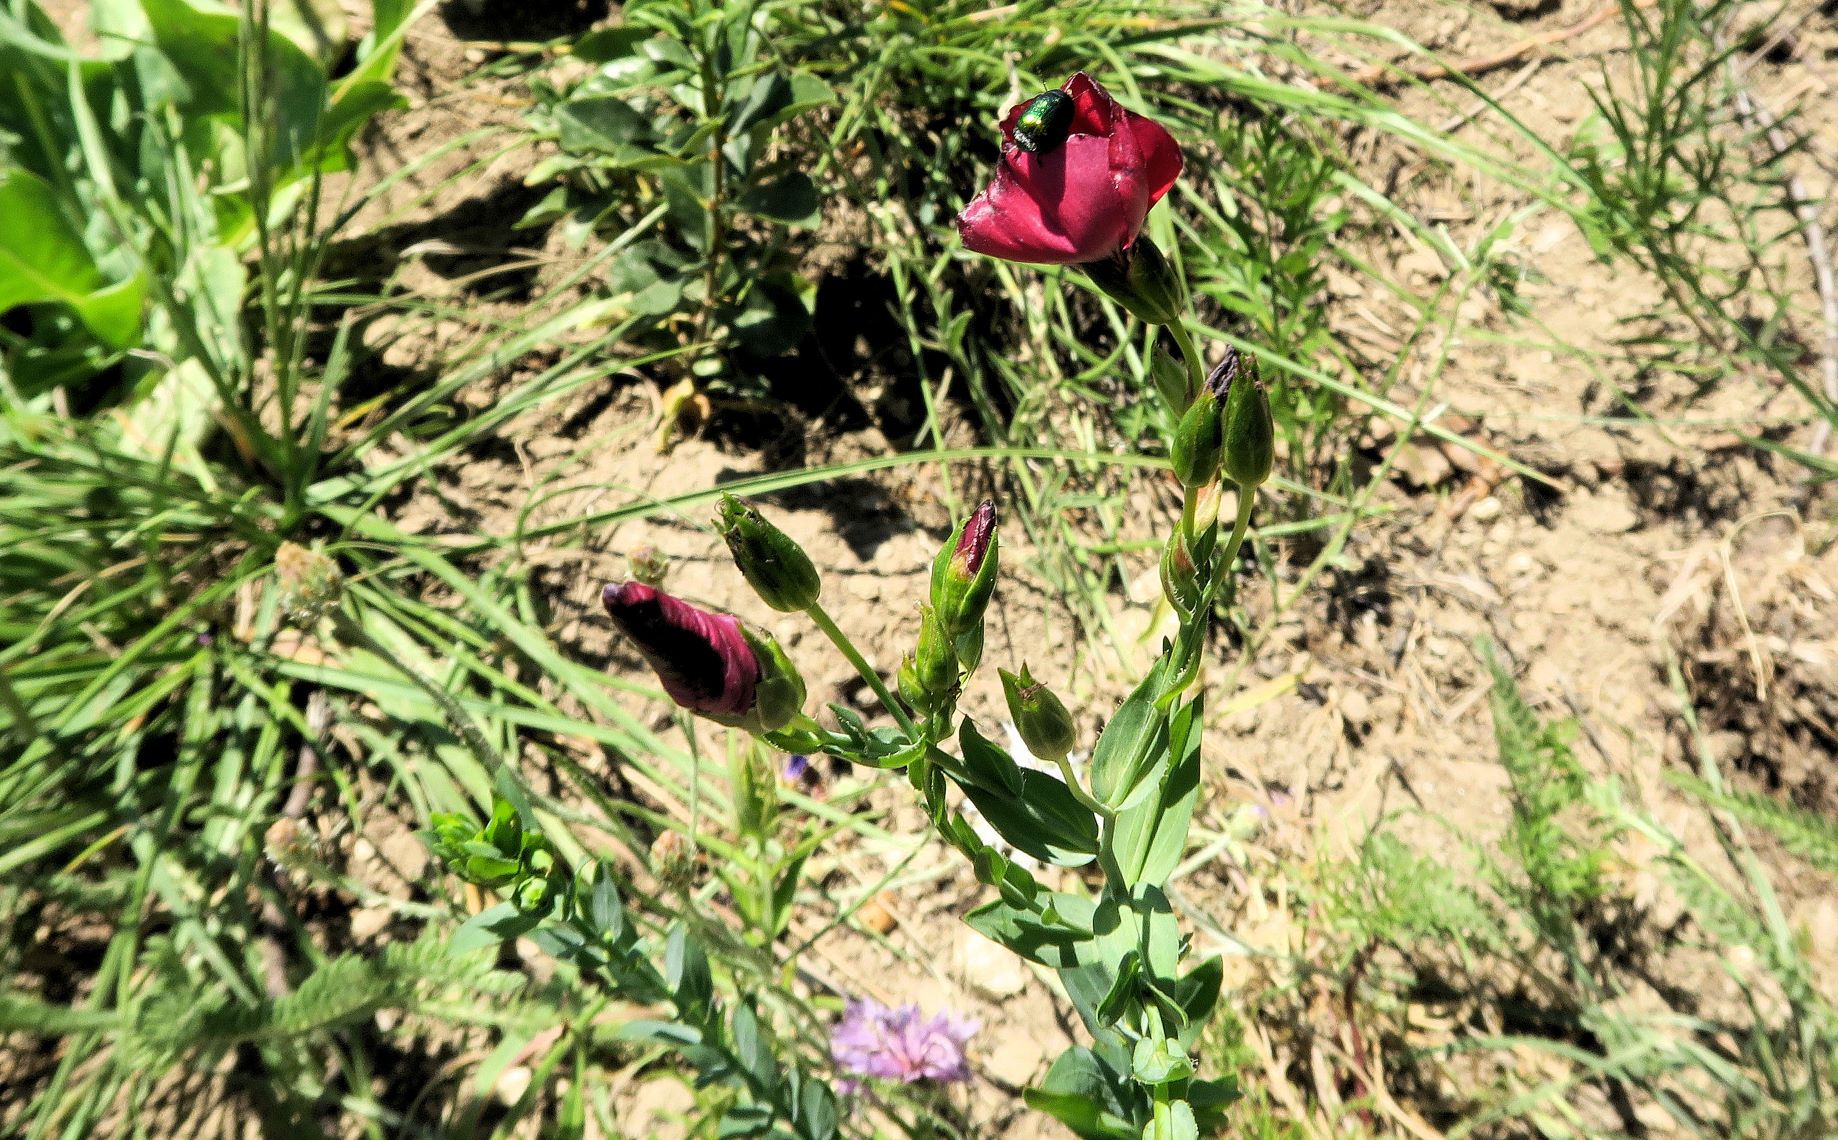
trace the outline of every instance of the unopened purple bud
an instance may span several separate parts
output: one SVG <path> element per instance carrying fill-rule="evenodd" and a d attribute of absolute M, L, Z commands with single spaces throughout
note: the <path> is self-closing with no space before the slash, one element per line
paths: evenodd
<path fill-rule="evenodd" d="M 964 575 L 973 576 L 979 572 L 987 555 L 991 551 L 997 527 L 997 509 L 992 499 L 985 499 L 973 513 L 960 534 L 955 548 L 954 559 Z"/>
<path fill-rule="evenodd" d="M 957 530 L 935 559 L 931 584 L 931 601 L 945 632 L 953 639 L 979 629 L 993 589 L 999 556 L 997 508 L 992 500 L 984 500 Z"/>
<path fill-rule="evenodd" d="M 1236 347 L 1228 346 L 1220 363 L 1209 373 L 1204 384 L 1204 391 L 1215 399 L 1222 402 L 1226 399 L 1233 383 L 1241 371 L 1241 359 Z"/>
<path fill-rule="evenodd" d="M 604 587 L 602 600 L 610 616 L 653 668 L 667 693 L 682 707 L 719 718 L 744 718 L 754 707 L 761 675 L 760 663 L 735 616 L 706 612 L 638 581 Z"/>

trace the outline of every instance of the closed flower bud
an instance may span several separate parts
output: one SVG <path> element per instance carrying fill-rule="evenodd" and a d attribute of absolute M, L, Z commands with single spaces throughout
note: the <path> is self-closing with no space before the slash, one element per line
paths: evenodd
<path fill-rule="evenodd" d="M 743 628 L 743 634 L 759 662 L 761 674 L 756 690 L 756 701 L 749 728 L 755 731 L 774 732 L 785 727 L 801 713 L 806 697 L 806 688 L 801 675 L 777 641 L 770 635 Z"/>
<path fill-rule="evenodd" d="M 716 524 L 743 576 L 764 601 L 774 609 L 783 612 L 797 612 L 807 609 L 818 600 L 821 586 L 815 567 L 799 545 L 750 506 L 730 495 L 723 495 Z"/>
<path fill-rule="evenodd" d="M 930 708 L 931 702 L 918 675 L 915 658 L 910 655 L 904 658 L 896 676 L 897 690 L 900 696 L 911 708 L 923 712 Z"/>
<path fill-rule="evenodd" d="M 1190 387 L 1190 374 L 1184 362 L 1177 356 L 1158 344 L 1151 359 L 1151 376 L 1159 394 L 1172 413 L 1179 416 L 1189 405 L 1193 397 Z"/>
<path fill-rule="evenodd" d="M 1184 528 L 1176 527 L 1165 547 L 1160 566 L 1160 576 L 1164 595 L 1178 612 L 1185 617 L 1192 617 L 1200 603 L 1202 592 L 1197 568 L 1192 553 L 1187 544 Z"/>
<path fill-rule="evenodd" d="M 1204 390 L 1181 417 L 1170 445 L 1170 464 L 1174 473 L 1185 488 L 1198 488 L 1209 483 L 1218 475 L 1224 447 L 1223 407 Z"/>
<path fill-rule="evenodd" d="M 931 583 L 931 604 L 946 632 L 955 639 L 979 630 L 994 586 L 998 566 L 997 511 L 993 500 L 984 500 L 954 532 L 934 561 Z"/>
<path fill-rule="evenodd" d="M 1076 743 L 1076 724 L 1064 705 L 1045 685 L 1034 680 L 1025 665 L 1018 676 L 1005 670 L 998 670 L 1003 686 L 1011 718 L 1028 750 L 1039 759 L 1057 762 L 1070 753 Z"/>
<path fill-rule="evenodd" d="M 1180 319 L 1187 306 L 1186 286 L 1175 267 L 1146 235 L 1141 235 L 1127 247 L 1106 258 L 1080 265 L 1095 286 L 1137 318 L 1152 324 L 1168 324 Z"/>
<path fill-rule="evenodd" d="M 1236 377 L 1227 377 L 1224 395 L 1224 450 L 1223 469 L 1228 477 L 1245 489 L 1253 489 L 1268 479 L 1274 466 L 1274 426 L 1266 392 L 1253 355 Z"/>
<path fill-rule="evenodd" d="M 667 694 L 680 706 L 726 725 L 756 732 L 780 728 L 797 714 L 804 697 L 803 682 L 773 638 L 746 630 L 734 616 L 707 612 L 637 581 L 605 587 L 602 601 L 612 618 L 654 670 Z"/>
<path fill-rule="evenodd" d="M 912 661 L 912 682 L 923 699 L 915 706 L 926 712 L 934 712 L 943 707 L 958 685 L 959 677 L 959 661 L 953 641 L 936 610 L 929 606 L 923 606 L 920 634 Z"/>

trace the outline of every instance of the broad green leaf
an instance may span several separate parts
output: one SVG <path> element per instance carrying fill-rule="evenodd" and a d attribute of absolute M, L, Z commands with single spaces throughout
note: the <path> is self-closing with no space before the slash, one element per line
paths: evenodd
<path fill-rule="evenodd" d="M 541 921 L 540 916 L 521 913 L 511 902 L 501 902 L 475 915 L 455 930 L 448 943 L 448 950 L 455 955 L 462 955 L 517 938 L 533 930 Z"/>
<path fill-rule="evenodd" d="M 655 33 L 652 28 L 622 24 L 592 31 L 575 40 L 572 49 L 573 56 L 588 63 L 602 64 L 634 55 L 638 45 Z"/>
<path fill-rule="evenodd" d="M 141 0 L 155 41 L 186 87 L 177 100 L 184 114 L 241 118 L 244 112 L 240 55 L 241 17 L 227 8 L 204 2 L 196 5 L 180 0 Z M 268 86 L 259 94 L 274 107 L 272 165 L 282 172 L 294 172 L 313 152 L 328 99 L 326 75 L 316 62 L 285 36 L 269 31 L 262 72 Z"/>
<path fill-rule="evenodd" d="M 1223 981 L 1223 958 L 1215 955 L 1206 959 L 1180 979 L 1169 991 L 1169 996 L 1180 1006 L 1188 1022 L 1179 1035 L 1183 1047 L 1193 1049 L 1216 1007 Z"/>
<path fill-rule="evenodd" d="M 396 59 L 408 28 L 414 17 L 433 5 L 425 1 L 420 8 L 414 8 L 411 0 L 372 0 L 372 27 L 358 46 L 357 57 L 360 62 L 342 81 L 341 92 L 344 85 L 387 81 L 392 73 Z"/>
<path fill-rule="evenodd" d="M 328 67 L 342 55 L 347 44 L 348 22 L 341 5 L 334 0 L 270 0 L 269 21 L 272 29 L 289 40 L 323 67 Z"/>
<path fill-rule="evenodd" d="M 1090 1049 L 1074 1045 L 1057 1058 L 1038 1088 L 1025 1089 L 1024 1096 L 1029 1106 L 1053 1116 L 1083 1140 L 1138 1140 L 1140 1129 L 1131 1122 L 1119 1091 L 1119 1078 Z"/>
<path fill-rule="evenodd" d="M 754 215 L 789 225 L 814 226 L 820 219 L 821 197 L 812 179 L 802 171 L 794 171 L 771 181 L 755 185 L 740 197 L 739 208 Z"/>
<path fill-rule="evenodd" d="M 827 1084 L 820 1080 L 812 1079 L 803 1085 L 798 1098 L 800 1117 L 804 1135 L 820 1140 L 824 1140 L 837 1135 L 840 1121 L 835 1095 Z"/>
<path fill-rule="evenodd" d="M 964 791 L 1001 836 L 1020 850 L 1040 860 L 1060 866 L 1075 867 L 1088 863 L 1099 851 L 1099 829 L 1093 811 L 1078 803 L 1062 780 L 1049 774 L 1030 770 L 1021 773 L 1022 789 L 1018 796 L 974 785 L 966 786 Z"/>
<path fill-rule="evenodd" d="M 1154 705 L 1154 695 L 1160 682 L 1159 668 L 1137 686 L 1105 726 L 1093 754 L 1091 768 L 1092 793 L 1098 800 L 1114 807 L 1122 803 L 1133 789 L 1139 773 L 1149 765 L 1157 751 L 1165 747 L 1166 719 Z"/>
<path fill-rule="evenodd" d="M 1177 710 L 1168 726 L 1168 759 L 1157 777 L 1154 767 L 1145 774 L 1145 783 L 1158 779 L 1149 789 L 1120 811 L 1106 837 L 1106 861 L 1124 883 L 1164 884 L 1183 854 L 1200 784 L 1201 698 L 1197 697 Z"/>
<path fill-rule="evenodd" d="M 679 1010 L 687 1017 L 694 1017 L 708 1009 L 713 997 L 713 982 L 708 959 L 700 944 L 693 939 L 684 925 L 678 923 L 672 927 L 666 943 L 665 976 Z"/>
<path fill-rule="evenodd" d="M 621 159 L 641 157 L 650 154 L 650 148 L 643 145 L 653 138 L 650 121 L 623 99 L 611 95 L 573 99 L 560 106 L 555 113 L 560 145 L 570 152 L 598 153 Z"/>
<path fill-rule="evenodd" d="M 1091 933 L 1090 921 L 1093 903 L 1079 896 L 1055 893 L 1051 896 L 1055 904 L 1052 915 L 1057 921 L 1050 925 L 1045 922 L 1045 916 L 1021 909 L 999 900 L 981 906 L 966 916 L 966 923 L 983 935 L 1032 961 L 1056 968 L 1072 967 L 1082 961 L 1081 950 L 1087 954 Z"/>
<path fill-rule="evenodd" d="M 698 1045 L 702 1040 L 702 1033 L 693 1027 L 677 1022 L 648 1019 L 636 1019 L 619 1024 L 609 1033 L 605 1035 L 607 1040 L 656 1043 L 677 1046 Z"/>
<path fill-rule="evenodd" d="M 1007 751 L 987 740 L 969 718 L 964 718 L 959 733 L 959 745 L 966 768 L 974 780 L 988 790 L 1019 797 L 1024 789 L 1022 771 Z"/>
<path fill-rule="evenodd" d="M 80 235 L 58 208 L 55 192 L 47 181 L 24 169 L 13 169 L 0 176 L 0 313 L 18 304 L 53 302 L 67 305 L 99 339 L 115 350 L 130 347 L 138 339 L 145 281 L 138 275 L 122 282 L 108 283 Z"/>
<path fill-rule="evenodd" d="M 350 168 L 349 142 L 363 126 L 382 111 L 407 107 L 407 100 L 388 83 L 381 81 L 369 81 L 363 83 L 342 85 L 337 97 L 327 110 L 319 125 L 315 148 L 317 166 L 323 172 L 343 171 Z"/>

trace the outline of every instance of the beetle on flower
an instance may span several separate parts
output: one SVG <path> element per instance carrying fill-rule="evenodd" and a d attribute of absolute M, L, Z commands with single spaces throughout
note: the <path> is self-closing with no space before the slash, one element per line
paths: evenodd
<path fill-rule="evenodd" d="M 1176 143 L 1163 126 L 1122 106 L 1084 71 L 1073 75 L 1058 92 L 1049 92 L 1010 109 L 1001 124 L 1005 145 L 992 183 L 961 212 L 957 223 L 967 249 L 1013 262 L 1086 265 L 1123 255 L 1138 238 L 1150 207 L 1164 196 L 1181 172 L 1183 159 Z"/>

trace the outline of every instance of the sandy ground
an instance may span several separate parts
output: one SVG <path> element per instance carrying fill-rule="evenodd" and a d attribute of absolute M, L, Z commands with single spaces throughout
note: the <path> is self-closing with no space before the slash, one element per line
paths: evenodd
<path fill-rule="evenodd" d="M 1508 239 L 1528 272 L 1520 288 L 1543 329 L 1512 323 L 1483 290 L 1464 301 L 1453 332 L 1413 351 L 1449 359 L 1439 374 L 1410 369 L 1392 399 L 1433 409 L 1460 433 L 1543 474 L 1535 483 L 1422 436 L 1408 447 L 1374 504 L 1381 508 L 1307 591 L 1291 596 L 1316 547 L 1287 539 L 1268 543 L 1278 579 L 1248 581 L 1244 605 L 1265 640 L 1248 666 L 1222 641 L 1214 670 L 1202 832 L 1237 837 L 1179 883 L 1185 903 L 1259 950 L 1304 952 L 1304 925 L 1284 878 L 1295 861 L 1348 855 L 1381 817 L 1410 808 L 1444 817 L 1456 834 L 1498 834 L 1508 816 L 1475 639 L 1489 637 L 1517 664 L 1526 697 L 1547 714 L 1581 721 L 1579 755 L 1685 825 L 1661 777 L 1687 747 L 1666 662 L 1676 656 L 1716 758 L 1755 785 L 1830 810 L 1838 745 L 1838 567 L 1829 497 L 1806 493 L 1800 469 L 1743 445 L 1736 434 L 1802 410 L 1793 394 L 1747 374 L 1699 394 L 1681 372 L 1587 365 L 1549 345 L 1599 351 L 1655 324 L 1662 295 L 1650 279 L 1600 263 L 1572 224 L 1547 210 L 1522 219 Z M 978 1085 L 959 1094 L 973 1135 L 1051 1135 L 1014 1096 L 1070 1040 L 1074 1018 L 1032 969 L 1015 965 L 956 921 L 981 895 L 951 854 L 917 839 L 905 844 L 844 843 L 813 864 L 812 922 L 877 891 L 874 934 L 859 917 L 813 949 L 811 971 L 840 990 L 979 1015 Z M 398 515 L 402 526 L 428 532 L 509 529 L 536 496 L 564 483 L 581 489 L 543 502 L 532 522 L 678 493 L 777 465 L 784 452 L 727 436 L 688 439 L 661 456 L 650 443 L 657 387 L 637 380 L 587 392 L 506 430 L 504 443 L 432 474 Z M 480 274 L 512 256 L 533 255 L 532 297 L 567 271 L 569 253 L 554 240 L 508 228 L 535 194 L 521 185 L 530 152 L 497 153 L 501 140 L 460 147 L 361 207 L 332 270 L 360 268 L 422 297 L 472 302 L 504 281 Z M 950 515 L 926 469 L 906 468 L 772 498 L 770 509 L 824 570 L 835 615 L 882 666 L 911 638 L 925 573 Z M 763 609 L 732 569 L 701 514 L 621 523 L 571 544 L 526 549 L 555 608 L 554 636 L 584 660 L 637 672 L 597 611 L 598 586 L 625 574 L 625 553 L 647 544 L 671 556 L 674 591 L 758 621 L 783 639 L 821 701 L 860 702 L 859 684 L 808 628 Z M 987 653 L 965 705 L 993 735 L 1001 729 L 993 666 L 1021 662 L 1076 696 L 1090 733 L 1128 687 L 1129 643 L 1082 655 L 1073 616 L 1030 570 L 1028 544 L 1010 527 Z M 486 122 L 515 120 L 520 102 L 510 84 L 455 85 L 488 56 L 461 17 L 424 19 L 410 35 L 403 80 L 414 106 L 366 135 L 358 185 Z M 1486 72 L 1483 82 L 1541 135 L 1568 138 L 1588 114 L 1587 87 L 1624 66 L 1625 28 L 1613 18 Z M 1589 22 L 1596 0 L 1500 0 L 1492 7 L 1354 6 L 1459 60 Z M 1365 176 L 1464 246 L 1528 203 L 1514 189 L 1445 172 L 1380 139 L 1361 150 Z M 1838 101 L 1803 98 L 1838 45 L 1829 15 L 1802 22 L 1790 52 L 1750 76 L 1762 104 L 1814 106 L 1800 121 L 1814 141 L 1797 163 L 1815 201 L 1826 202 Z M 1383 361 L 1415 318 L 1388 292 L 1337 274 L 1325 299 L 1337 334 L 1356 359 Z M 383 317 L 363 330 L 387 369 L 414 369 L 466 342 L 466 321 L 405 326 Z M 1358 253 L 1399 284 L 1428 293 L 1453 271 L 1431 248 L 1401 233 L 1362 233 Z M 889 453 L 879 424 L 836 427 L 817 415 L 801 425 L 803 464 Z M 1827 977 L 1838 967 L 1838 905 L 1787 876 L 1783 892 Z M 653 1081 L 631 1090 L 629 1135 L 669 1135 L 665 1120 L 685 1106 L 675 1085 Z M 1403 92 L 1403 109 L 1454 131 L 1493 130 L 1459 114 L 1473 96 L 1430 88 Z M 1141 562 L 1138 588 L 1112 597 L 1114 627 L 1145 641 L 1154 630 L 1152 562 Z M 1166 488 L 1146 473 L 1129 490 L 1145 505 L 1120 538 L 1153 538 L 1168 521 Z M 1813 311 L 1812 273 L 1791 227 L 1783 223 L 1781 271 Z M 887 831 L 917 837 L 923 824 L 898 785 L 876 795 Z M 392 835 L 360 837 L 364 867 L 409 858 Z M 1227 979 L 1252 998 L 1269 977 L 1235 957 Z M 1627 416 L 1621 394 L 1634 393 L 1651 416 L 1703 422 L 1662 427 Z M 1265 1044 L 1276 1069 L 1301 1063 L 1277 1025 Z M 414 874 L 376 871 L 378 890 L 406 898 Z M 1379 425 L 1362 444 L 1375 464 L 1396 432 Z M 470 308 L 479 321 L 519 312 L 503 297 Z M 988 472 L 963 471 L 960 491 L 989 483 Z M 506 385 L 547 361 L 523 360 L 503 377 Z M 667 709 L 632 703 L 668 731 Z M 1805 428 L 1771 433 L 1804 446 Z"/>

